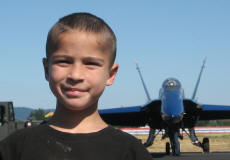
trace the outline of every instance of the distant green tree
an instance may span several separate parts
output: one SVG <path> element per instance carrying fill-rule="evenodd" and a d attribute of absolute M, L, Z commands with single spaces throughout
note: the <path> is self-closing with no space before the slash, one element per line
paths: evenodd
<path fill-rule="evenodd" d="M 207 126 L 209 122 L 210 121 L 198 121 L 196 125 L 197 126 Z"/>
<path fill-rule="evenodd" d="M 29 119 L 32 120 L 43 120 L 45 115 L 45 111 L 44 110 L 39 108 L 40 109 L 34 110 L 30 113 Z"/>
<path fill-rule="evenodd" d="M 230 126 L 230 120 L 229 119 L 227 120 L 214 120 L 202 121 L 198 121 L 197 125 L 195 126 Z"/>
<path fill-rule="evenodd" d="M 218 127 L 219 126 L 230 126 L 230 120 L 228 119 L 224 119 L 226 120 L 217 120 Z"/>

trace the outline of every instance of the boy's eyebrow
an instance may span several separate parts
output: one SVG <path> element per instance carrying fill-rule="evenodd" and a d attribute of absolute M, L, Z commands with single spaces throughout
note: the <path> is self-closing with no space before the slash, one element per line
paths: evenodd
<path fill-rule="evenodd" d="M 104 59 L 99 58 L 95 57 L 85 57 L 84 59 L 88 61 L 96 61 L 100 63 L 104 63 Z"/>
<path fill-rule="evenodd" d="M 105 62 L 104 59 L 95 57 L 85 57 L 82 59 L 89 61 L 96 61 L 103 64 Z M 68 59 L 73 57 L 66 55 L 55 55 L 51 57 L 54 59 L 57 58 L 67 58 Z"/>
<path fill-rule="evenodd" d="M 56 55 L 52 56 L 52 58 L 71 58 L 71 56 L 65 55 Z"/>

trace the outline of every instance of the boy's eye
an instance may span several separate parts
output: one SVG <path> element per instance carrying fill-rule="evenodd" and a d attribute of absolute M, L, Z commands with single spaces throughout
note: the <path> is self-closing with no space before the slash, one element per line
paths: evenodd
<path fill-rule="evenodd" d="M 62 65 L 66 65 L 72 63 L 70 61 L 66 60 L 54 60 L 54 64 Z"/>
<path fill-rule="evenodd" d="M 94 57 L 85 57 L 83 60 L 83 64 L 90 68 L 101 67 L 104 65 L 104 60 L 100 58 Z"/>
<path fill-rule="evenodd" d="M 101 64 L 97 62 L 85 62 L 86 65 L 93 66 L 100 66 Z"/>
<path fill-rule="evenodd" d="M 64 60 L 56 60 L 55 63 L 68 63 L 68 61 Z"/>

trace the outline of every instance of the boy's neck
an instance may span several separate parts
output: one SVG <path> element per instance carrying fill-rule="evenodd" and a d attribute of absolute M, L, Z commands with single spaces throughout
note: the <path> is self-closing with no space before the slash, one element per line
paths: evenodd
<path fill-rule="evenodd" d="M 49 122 L 49 126 L 57 130 L 62 132 L 75 133 L 90 133 L 99 131 L 103 129 L 108 126 L 101 118 L 98 112 L 97 107 L 90 107 L 85 110 L 81 111 L 76 111 L 70 110 L 65 107 L 61 106 L 57 106 L 55 113 L 53 117 Z"/>

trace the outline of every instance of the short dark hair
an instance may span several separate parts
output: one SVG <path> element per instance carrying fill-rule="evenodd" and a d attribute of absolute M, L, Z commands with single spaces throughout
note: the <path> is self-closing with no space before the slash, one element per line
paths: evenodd
<path fill-rule="evenodd" d="M 88 13 L 74 13 L 69 15 L 68 15 L 61 18 L 59 20 L 50 30 L 47 37 L 46 48 L 46 56 L 49 60 L 50 55 L 57 49 L 58 41 L 58 37 L 60 34 L 70 30 L 76 29 L 76 30 L 89 32 L 96 33 L 100 33 L 104 34 L 106 38 L 105 39 L 106 45 L 109 45 L 111 53 L 111 60 L 112 64 L 114 63 L 116 55 L 116 37 L 113 31 L 112 30 L 106 22 L 102 19 L 92 14 Z"/>

